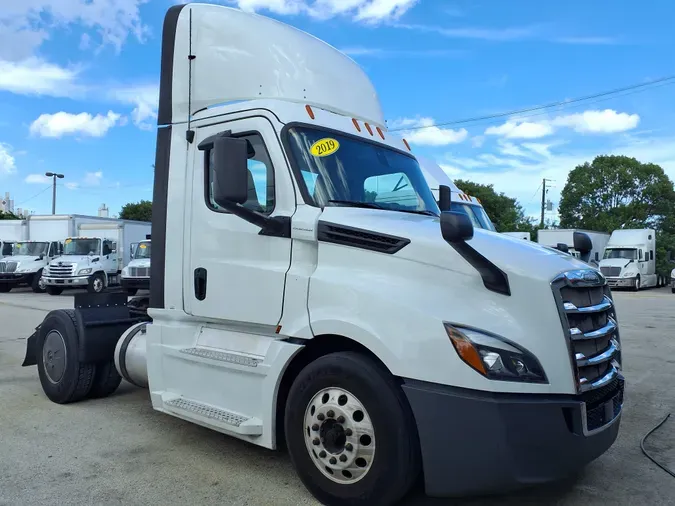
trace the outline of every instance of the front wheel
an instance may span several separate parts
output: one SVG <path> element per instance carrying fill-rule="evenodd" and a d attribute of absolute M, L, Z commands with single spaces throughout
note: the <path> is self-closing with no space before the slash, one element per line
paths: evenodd
<path fill-rule="evenodd" d="M 63 292 L 63 288 L 54 286 L 46 286 L 45 289 L 48 294 L 56 296 L 61 294 Z"/>
<path fill-rule="evenodd" d="M 285 437 L 293 465 L 306 488 L 322 503 L 331 506 L 390 505 L 397 504 L 410 490 L 421 470 L 419 443 L 412 413 L 403 393 L 389 372 L 363 355 L 352 352 L 340 352 L 321 357 L 304 368 L 295 380 L 291 388 L 285 410 Z"/>
<path fill-rule="evenodd" d="M 45 285 L 42 279 L 42 270 L 40 270 L 34 274 L 31 283 L 31 288 L 34 293 L 45 293 Z"/>
<path fill-rule="evenodd" d="M 640 277 L 641 276 L 637 276 L 635 279 L 633 286 L 633 291 L 639 291 L 641 286 Z"/>
<path fill-rule="evenodd" d="M 89 279 L 89 283 L 87 289 L 89 293 L 101 293 L 105 288 L 105 279 L 104 274 L 99 272 L 95 274 Z"/>

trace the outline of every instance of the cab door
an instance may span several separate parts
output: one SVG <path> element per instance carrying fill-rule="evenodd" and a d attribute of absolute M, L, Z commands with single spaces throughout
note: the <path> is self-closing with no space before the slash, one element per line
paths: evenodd
<path fill-rule="evenodd" d="M 249 141 L 255 153 L 248 159 L 248 200 L 242 205 L 265 216 L 292 216 L 295 209 L 295 197 L 290 175 L 280 143 L 271 121 L 261 115 L 197 129 L 193 144 L 192 169 L 191 214 L 186 219 L 186 258 L 189 263 L 183 285 L 186 312 L 199 317 L 251 324 L 276 326 L 281 318 L 286 276 L 291 260 L 291 238 L 262 235 L 259 227 L 217 206 L 212 196 L 212 149 L 199 149 L 199 145 L 212 136 L 229 130 L 234 137 L 244 138 Z"/>

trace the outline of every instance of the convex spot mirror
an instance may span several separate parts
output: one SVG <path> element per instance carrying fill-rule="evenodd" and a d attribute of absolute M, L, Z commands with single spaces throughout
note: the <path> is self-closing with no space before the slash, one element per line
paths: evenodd
<path fill-rule="evenodd" d="M 247 160 L 256 154 L 249 140 L 234 137 L 224 136 L 213 139 L 213 197 L 217 205 L 225 206 L 229 203 L 243 204 L 248 199 L 249 175 Z"/>
<path fill-rule="evenodd" d="M 441 232 L 444 240 L 450 243 L 457 243 L 466 241 L 472 238 L 474 233 L 474 228 L 470 219 L 466 214 L 458 212 L 441 212 L 440 220 Z"/>

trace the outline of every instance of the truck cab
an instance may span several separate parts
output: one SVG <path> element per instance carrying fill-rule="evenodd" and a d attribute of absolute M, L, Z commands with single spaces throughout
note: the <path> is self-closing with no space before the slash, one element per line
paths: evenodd
<path fill-rule="evenodd" d="M 656 272 L 655 249 L 656 232 L 652 229 L 618 229 L 612 233 L 605 249 L 603 257 L 600 263 L 600 271 L 606 276 L 608 283 L 611 287 L 626 287 L 637 291 L 643 288 L 658 286 L 658 276 Z"/>
<path fill-rule="evenodd" d="M 60 295 L 64 289 L 85 288 L 91 293 L 100 293 L 110 283 L 110 277 L 118 275 L 118 265 L 117 246 L 114 240 L 102 237 L 84 237 L 80 236 L 65 238 L 62 255 L 50 261 L 42 273 L 42 282 L 50 295 Z"/>
<path fill-rule="evenodd" d="M 601 274 L 571 257 L 477 227 L 464 212 L 441 212 L 408 143 L 387 130 L 376 89 L 361 68 L 338 50 L 301 31 L 269 18 L 215 5 L 191 4 L 171 7 L 164 23 L 153 204 L 151 286 L 149 299 L 114 292 L 76 295 L 74 311 L 53 310 L 28 340 L 24 365 L 37 365 L 44 394 L 61 404 L 113 394 L 121 378 L 148 390 L 151 404 L 157 410 L 271 450 L 284 445 L 302 482 L 323 504 L 395 505 L 422 477 L 427 494 L 437 496 L 493 493 L 565 477 L 602 455 L 617 438 L 623 403 L 619 328 L 612 296 Z"/>
<path fill-rule="evenodd" d="M 138 290 L 148 290 L 150 286 L 151 248 L 151 240 L 148 239 L 137 244 L 131 246 L 132 249 L 131 260 L 122 270 L 121 275 L 121 284 L 124 290 L 131 296 L 136 295 Z"/>
<path fill-rule="evenodd" d="M 30 286 L 34 293 L 41 293 L 45 291 L 45 287 L 42 278 L 43 269 L 50 261 L 61 254 L 63 246 L 59 241 L 22 241 L 14 244 L 12 255 L 0 260 L 0 292 L 9 292 L 12 288 L 23 285 Z"/>

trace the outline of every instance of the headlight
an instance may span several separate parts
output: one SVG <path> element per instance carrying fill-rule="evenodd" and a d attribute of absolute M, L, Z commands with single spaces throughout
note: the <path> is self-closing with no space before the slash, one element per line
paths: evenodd
<path fill-rule="evenodd" d="M 632 277 L 636 275 L 636 273 L 632 272 L 624 272 L 622 276 L 622 277 L 626 278 L 628 277 Z"/>
<path fill-rule="evenodd" d="M 121 272 L 121 276 L 123 277 L 127 277 L 128 275 L 128 267 L 124 267 Z"/>
<path fill-rule="evenodd" d="M 78 271 L 78 275 L 81 275 L 90 274 L 92 270 L 91 268 L 84 268 L 86 269 L 81 269 Z"/>
<path fill-rule="evenodd" d="M 473 329 L 446 324 L 445 329 L 459 357 L 468 365 L 482 375 L 489 379 L 495 380 L 540 383 L 549 383 L 541 365 L 534 355 L 501 337 Z"/>

